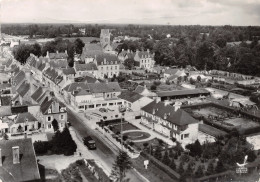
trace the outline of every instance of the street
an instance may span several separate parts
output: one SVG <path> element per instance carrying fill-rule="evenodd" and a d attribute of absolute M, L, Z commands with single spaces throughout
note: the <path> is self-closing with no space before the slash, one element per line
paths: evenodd
<path fill-rule="evenodd" d="M 97 149 L 95 150 L 89 150 L 89 151 L 94 157 L 99 159 L 100 162 L 105 163 L 111 170 L 117 154 L 117 149 L 116 149 L 112 146 L 111 146 L 102 139 L 99 132 L 96 130 L 91 129 L 83 120 L 83 116 L 80 114 L 73 111 L 68 108 L 67 107 L 68 115 L 68 120 L 76 131 L 79 139 L 81 140 L 83 136 L 84 137 L 90 135 L 96 142 Z M 130 179 L 130 182 L 138 182 L 149 181 L 145 179 L 143 179 L 145 178 L 133 170 L 131 170 L 126 174 L 126 178 Z"/>

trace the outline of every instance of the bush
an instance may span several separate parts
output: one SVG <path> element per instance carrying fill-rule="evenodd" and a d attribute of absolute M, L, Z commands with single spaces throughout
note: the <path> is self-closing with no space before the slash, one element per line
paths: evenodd
<path fill-rule="evenodd" d="M 46 141 L 35 141 L 34 144 L 34 148 L 37 155 L 47 154 L 45 153 L 49 152 L 47 151 L 50 150 L 52 146 L 51 146 L 50 142 Z"/>

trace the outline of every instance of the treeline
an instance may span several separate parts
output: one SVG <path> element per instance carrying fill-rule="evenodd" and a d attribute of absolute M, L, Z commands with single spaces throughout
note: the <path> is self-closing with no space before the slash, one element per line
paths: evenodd
<path fill-rule="evenodd" d="M 215 39 L 221 35 L 227 42 L 236 41 L 240 41 L 253 40 L 254 37 L 260 37 L 260 27 L 252 26 L 245 27 L 239 26 L 231 26 L 227 25 L 223 26 L 203 26 L 197 25 L 181 26 L 159 25 L 109 25 L 73 24 L 25 24 L 27 25 L 19 24 L 2 24 L 2 32 L 7 34 L 14 35 L 29 35 L 30 38 L 34 37 L 53 38 L 60 36 L 66 37 L 77 36 L 99 37 L 101 29 L 107 28 L 112 30 L 112 37 L 123 35 L 126 35 L 143 38 L 151 38 L 155 40 L 161 40 L 165 38 L 169 34 L 175 38 L 188 37 L 193 40 L 197 39 L 200 36 L 205 33 L 209 36 L 210 39 Z M 85 29 L 85 33 L 80 32 L 80 29 Z"/>
<path fill-rule="evenodd" d="M 58 38 L 53 41 L 48 42 L 42 46 L 36 43 L 37 44 L 30 45 L 22 44 L 14 48 L 13 52 L 14 58 L 18 61 L 23 64 L 25 64 L 27 59 L 30 55 L 30 53 L 32 53 L 38 57 L 41 56 L 46 56 L 47 51 L 51 53 L 52 52 L 57 52 L 55 51 L 63 52 L 67 51 L 68 57 L 68 65 L 72 67 L 73 67 L 74 61 L 74 54 L 80 54 L 82 53 L 82 49 L 85 45 L 82 40 L 78 38 L 73 42 L 68 41 L 70 40 L 65 40 L 61 38 Z"/>

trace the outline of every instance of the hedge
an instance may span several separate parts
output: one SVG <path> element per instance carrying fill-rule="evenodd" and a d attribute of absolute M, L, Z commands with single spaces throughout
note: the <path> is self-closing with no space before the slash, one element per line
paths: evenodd
<path fill-rule="evenodd" d="M 177 172 L 173 170 L 168 166 L 164 164 L 160 161 L 156 159 L 156 158 L 151 155 L 144 152 L 141 152 L 141 155 L 146 158 L 149 159 L 150 159 L 151 162 L 156 166 L 167 174 L 172 178 L 177 179 L 177 180 L 180 179 L 181 176 Z"/>

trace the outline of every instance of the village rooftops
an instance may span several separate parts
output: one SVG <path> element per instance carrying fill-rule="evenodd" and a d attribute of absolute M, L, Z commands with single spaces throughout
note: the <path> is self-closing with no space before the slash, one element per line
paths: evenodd
<path fill-rule="evenodd" d="M 30 84 L 26 81 L 24 81 L 17 90 L 17 92 L 22 98 L 30 89 Z"/>
<path fill-rule="evenodd" d="M 119 61 L 116 55 L 113 55 L 106 53 L 102 54 L 101 54 L 96 57 L 97 64 L 100 65 L 112 65 L 119 64 Z"/>
<path fill-rule="evenodd" d="M 66 67 L 68 68 L 63 68 L 62 71 L 64 75 L 75 75 L 76 74 L 75 69 L 71 67 Z"/>
<path fill-rule="evenodd" d="M 182 96 L 197 95 L 204 94 L 208 95 L 211 93 L 205 89 L 188 89 L 186 90 L 181 90 L 165 91 L 159 92 L 156 94 L 160 97 L 175 96 Z"/>
<path fill-rule="evenodd" d="M 199 124 L 199 131 L 200 131 L 206 134 L 210 135 L 214 137 L 225 136 L 227 133 L 223 131 L 209 125 L 205 124 Z"/>
<path fill-rule="evenodd" d="M 40 88 L 37 88 L 33 94 L 32 93 L 31 97 L 34 101 L 38 101 L 36 100 L 43 94 L 43 90 L 42 87 L 38 87 Z"/>
<path fill-rule="evenodd" d="M 47 51 L 47 57 L 49 57 L 51 59 L 67 59 L 68 57 L 68 56 L 67 52 L 62 52 L 48 53 Z"/>
<path fill-rule="evenodd" d="M 158 102 L 154 101 L 149 104 L 143 107 L 142 110 L 153 115 L 157 116 L 174 124 L 179 126 L 191 124 L 196 123 L 198 123 L 198 121 L 196 120 L 185 111 L 181 109 L 178 109 L 176 112 L 174 106 L 168 105 L 162 102 Z"/>
<path fill-rule="evenodd" d="M 32 142 L 33 141 L 29 138 L 27 139 L 22 139 L 2 140 L 0 141 L 1 157 L 2 162 L 2 166 L 0 166 L 0 179 L 3 181 L 9 182 L 26 181 L 40 181 L 40 176 L 38 166 L 36 159 L 34 148 Z M 20 152 L 16 153 L 19 155 L 16 163 L 14 165 L 14 156 L 15 158 L 14 150 L 18 150 Z"/>
<path fill-rule="evenodd" d="M 17 85 L 25 79 L 25 75 L 24 71 L 20 71 L 18 74 L 17 73 L 13 79 L 14 84 Z"/>
<path fill-rule="evenodd" d="M 83 82 L 75 82 L 73 83 L 72 83 L 66 86 L 63 90 L 67 91 L 68 92 L 72 92 L 76 90 L 82 90 L 80 89 L 88 90 L 89 90 L 89 89 L 88 85 Z"/>
<path fill-rule="evenodd" d="M 19 113 L 16 120 L 16 123 L 20 123 L 33 122 L 38 120 L 31 114 L 32 113 L 27 112 L 23 113 Z"/>
<path fill-rule="evenodd" d="M 91 93 L 100 93 L 115 92 L 120 92 L 121 90 L 120 86 L 119 86 L 118 82 L 110 82 L 106 83 L 91 83 L 87 84 L 89 87 Z"/>
<path fill-rule="evenodd" d="M 143 97 L 143 96 L 137 93 L 129 91 L 123 91 L 118 97 L 129 102 L 133 103 Z"/>
<path fill-rule="evenodd" d="M 51 99 L 47 101 L 42 103 L 41 107 L 40 105 L 40 109 L 42 113 L 43 114 L 48 114 L 48 110 L 51 106 L 53 102 L 57 102 L 59 101 L 55 101 L 55 99 Z M 63 103 L 59 102 L 59 103 L 60 109 L 62 107 L 66 107 Z M 64 112 L 66 112 L 65 109 Z"/>
<path fill-rule="evenodd" d="M 78 71 L 85 71 L 98 70 L 96 64 L 91 62 L 92 63 L 83 64 L 79 64 L 75 63 L 75 70 Z"/>

